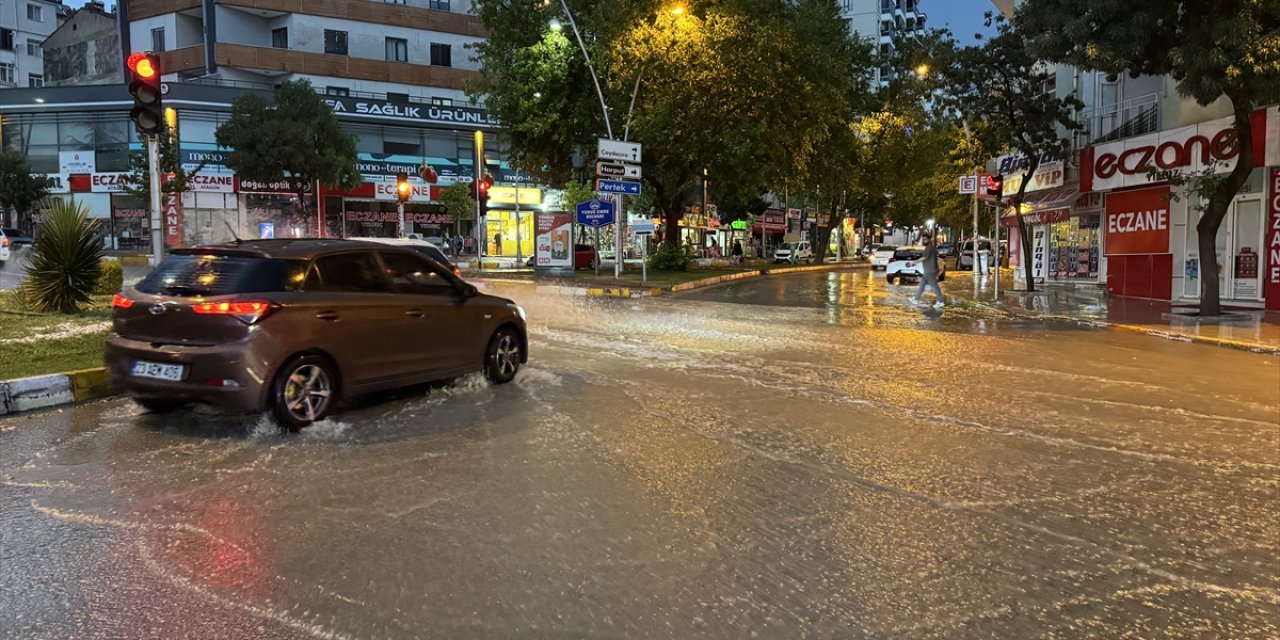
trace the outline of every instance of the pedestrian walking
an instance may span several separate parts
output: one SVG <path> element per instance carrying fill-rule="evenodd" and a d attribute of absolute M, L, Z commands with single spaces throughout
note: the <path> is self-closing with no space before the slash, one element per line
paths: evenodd
<path fill-rule="evenodd" d="M 922 259 L 920 280 L 916 293 L 909 299 L 912 304 L 918 304 L 927 287 L 931 287 L 936 297 L 933 307 L 941 308 L 946 305 L 938 281 L 938 257 L 935 239 L 930 234 L 922 234 L 921 242 L 925 248 Z"/>
<path fill-rule="evenodd" d="M 733 262 L 736 264 L 741 264 L 743 260 L 743 248 L 740 240 L 735 240 L 731 251 Z"/>
<path fill-rule="evenodd" d="M 469 254 L 472 252 L 473 241 L 472 237 L 469 235 L 463 239 L 464 247 L 464 253 Z"/>
<path fill-rule="evenodd" d="M 501 233 L 495 233 L 494 237 L 495 251 L 494 255 L 502 255 L 502 237 Z"/>

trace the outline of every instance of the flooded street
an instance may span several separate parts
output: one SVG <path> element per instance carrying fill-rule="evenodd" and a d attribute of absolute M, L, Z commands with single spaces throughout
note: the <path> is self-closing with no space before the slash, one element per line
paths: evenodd
<path fill-rule="evenodd" d="M 1099 637 L 1274 638 L 1280 635 L 1280 358 L 1073 325 L 1014 319 L 980 305 L 910 308 L 905 287 L 887 287 L 879 274 L 853 271 L 760 278 L 663 299 L 593 300 L 498 288 L 528 308 L 532 357 L 513 385 L 491 387 L 478 376 L 352 408 L 294 437 L 281 436 L 266 417 L 226 417 L 202 410 L 152 417 L 122 398 L 0 420 L 0 638 L 820 638 Z"/>

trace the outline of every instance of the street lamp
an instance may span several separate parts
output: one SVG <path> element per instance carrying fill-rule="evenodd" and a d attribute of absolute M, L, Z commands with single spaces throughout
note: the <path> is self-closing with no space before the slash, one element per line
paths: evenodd
<path fill-rule="evenodd" d="M 549 22 L 549 27 L 553 32 L 558 32 L 562 31 L 562 25 L 557 18 L 552 18 Z"/>
<path fill-rule="evenodd" d="M 926 63 L 922 63 L 916 67 L 915 72 L 917 77 L 922 78 L 928 75 L 930 71 L 930 66 Z"/>

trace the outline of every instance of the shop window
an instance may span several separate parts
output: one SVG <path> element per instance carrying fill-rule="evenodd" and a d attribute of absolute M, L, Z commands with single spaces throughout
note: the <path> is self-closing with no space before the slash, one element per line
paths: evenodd
<path fill-rule="evenodd" d="M 430 48 L 430 64 L 434 66 L 451 67 L 451 45 L 438 43 L 431 43 Z"/>
<path fill-rule="evenodd" d="M 420 152 L 420 145 L 416 143 L 410 143 L 390 141 L 384 141 L 383 146 L 383 153 L 389 154 L 410 155 L 418 155 Z"/>
<path fill-rule="evenodd" d="M 388 101 L 390 102 L 405 103 L 409 102 L 409 95 L 405 93 L 388 92 L 386 95 Z"/>
<path fill-rule="evenodd" d="M 288 27 L 280 27 L 272 30 L 272 47 L 279 49 L 289 49 Z"/>
<path fill-rule="evenodd" d="M 348 31 L 324 29 L 324 51 L 327 54 L 340 55 L 348 55 Z"/>

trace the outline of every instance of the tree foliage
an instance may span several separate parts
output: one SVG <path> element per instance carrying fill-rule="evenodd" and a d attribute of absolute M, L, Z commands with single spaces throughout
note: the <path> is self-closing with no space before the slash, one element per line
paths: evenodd
<path fill-rule="evenodd" d="M 46 176 L 32 174 L 24 153 L 11 149 L 0 150 L 0 214 L 7 210 L 13 210 L 16 216 L 15 225 L 21 228 L 30 229 L 30 213 L 35 209 L 39 202 L 49 194 L 50 182 Z"/>
<path fill-rule="evenodd" d="M 234 99 L 230 120 L 218 127 L 215 136 L 219 145 L 231 149 L 223 162 L 243 179 L 264 183 L 284 182 L 297 195 L 305 216 L 307 195 L 317 181 L 329 187 L 351 189 L 362 183 L 356 168 L 355 138 L 341 129 L 336 116 L 306 80 L 283 82 L 277 89 L 271 103 L 250 92 Z"/>
<path fill-rule="evenodd" d="M 182 167 L 180 152 L 175 133 L 166 127 L 159 135 L 158 151 L 160 170 L 162 177 L 160 190 L 164 193 L 184 193 L 190 190 L 191 181 L 206 165 L 207 161 L 201 161 L 196 167 L 189 171 Z M 145 147 L 142 151 L 130 153 L 131 173 L 124 187 L 126 192 L 144 201 L 150 197 L 150 175 L 148 157 Z"/>
<path fill-rule="evenodd" d="M 1049 82 L 1054 75 L 1032 50 L 1024 31 L 1015 29 L 1001 18 L 996 20 L 997 34 L 981 43 L 960 49 L 945 62 L 943 70 L 949 90 L 949 103 L 958 109 L 974 137 L 984 150 L 1019 154 L 1025 159 L 1022 169 L 1028 177 L 1034 175 L 1043 158 L 1064 160 L 1072 149 L 1068 133 L 1079 127 L 1074 115 L 1084 105 L 1073 96 L 1058 97 Z M 1022 180 L 1017 193 L 1012 199 L 1019 212 L 1017 219 L 1021 240 L 1021 262 L 1029 291 L 1035 289 L 1028 252 L 1029 238 L 1020 205 L 1031 179 Z"/>
<path fill-rule="evenodd" d="M 1280 2 L 1257 0 L 1193 0 L 1135 3 L 1124 0 L 1038 0 L 1025 4 L 1016 19 L 1020 30 L 1029 35 L 1036 52 L 1045 58 L 1111 74 L 1168 75 L 1179 82 L 1178 91 L 1205 106 L 1225 97 L 1232 107 L 1239 158 L 1252 158 L 1252 123 L 1249 116 L 1256 108 L 1280 101 Z M 1217 233 L 1232 200 L 1252 174 L 1251 162 L 1240 161 L 1224 180 L 1204 183 L 1208 205 L 1197 227 L 1202 267 L 1201 288 L 1201 313 L 1214 316 L 1220 312 L 1218 266 L 1213 257 Z"/>

